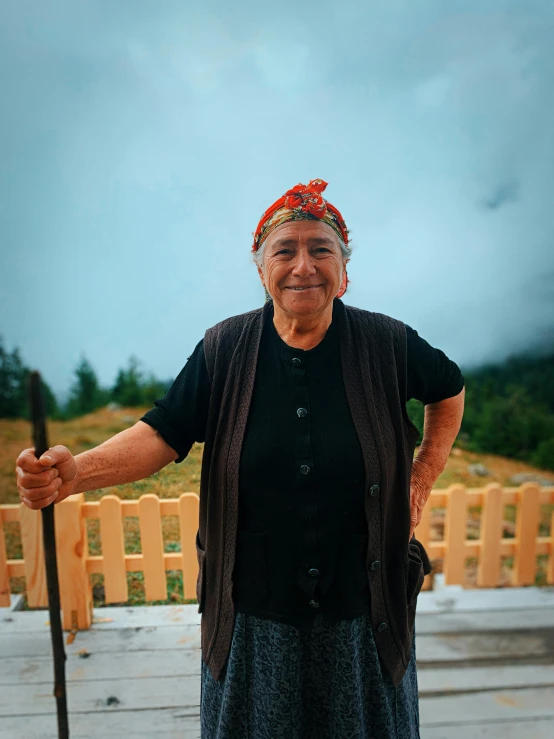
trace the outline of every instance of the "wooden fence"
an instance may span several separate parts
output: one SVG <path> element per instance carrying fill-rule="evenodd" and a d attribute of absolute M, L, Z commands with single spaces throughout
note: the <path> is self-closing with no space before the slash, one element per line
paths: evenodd
<path fill-rule="evenodd" d="M 56 533 L 64 629 L 73 630 L 91 627 L 92 614 L 91 573 L 103 573 L 106 603 L 126 602 L 128 598 L 126 572 L 144 572 L 145 600 L 165 600 L 167 596 L 166 570 L 182 570 L 184 598 L 194 600 L 198 567 L 195 544 L 198 521 L 198 496 L 193 493 L 184 493 L 177 499 L 162 499 L 150 494 L 135 500 L 122 500 L 109 494 L 96 502 L 85 502 L 84 495 L 74 496 L 56 506 Z M 554 505 L 554 487 L 540 487 L 532 482 L 517 488 L 503 488 L 497 484 L 491 484 L 482 489 L 468 489 L 461 485 L 433 491 L 416 534 L 425 547 L 432 561 L 441 561 L 446 584 L 464 584 L 466 560 L 474 557 L 478 562 L 477 587 L 497 587 L 500 583 L 502 557 L 513 557 L 511 584 L 515 586 L 532 585 L 535 581 L 538 555 L 546 556 L 546 582 L 554 585 L 554 510 L 550 513 L 548 535 L 539 536 L 539 521 L 542 514 L 544 528 L 544 506 Z M 0 607 L 10 605 L 9 586 L 11 577 L 25 576 L 28 605 L 32 607 L 44 607 L 47 603 L 40 514 L 21 505 L 0 505 Z M 181 552 L 164 552 L 161 520 L 163 516 L 177 516 L 179 520 Z M 141 554 L 125 554 L 123 517 L 139 517 Z M 19 522 L 23 559 L 7 559 L 3 524 Z M 102 556 L 91 556 L 88 551 L 86 519 L 99 519 Z M 441 540 L 431 537 L 432 509 L 444 509 L 444 533 Z M 515 506 L 515 537 L 502 538 L 506 506 Z M 468 538 L 468 508 L 480 508 L 479 538 Z M 427 577 L 426 590 L 431 586 L 431 579 Z"/>
<path fill-rule="evenodd" d="M 64 628 L 70 630 L 89 628 L 92 620 L 92 602 L 91 573 L 104 574 L 105 603 L 125 603 L 128 599 L 126 572 L 144 572 L 145 600 L 167 600 L 166 570 L 180 570 L 183 574 L 184 599 L 195 599 L 198 568 L 195 541 L 198 524 L 199 499 L 195 493 L 184 493 L 177 499 L 161 499 L 152 494 L 144 495 L 139 500 L 122 500 L 113 495 L 105 495 L 100 501 L 86 502 L 83 494 L 72 496 L 56 506 L 56 538 L 61 600 Z M 45 608 L 47 600 L 40 513 L 21 505 L 0 505 L 0 607 L 9 605 L 9 577 L 25 576 L 28 606 Z M 181 552 L 165 552 L 162 534 L 162 516 L 177 516 L 179 520 Z M 123 517 L 139 517 L 141 554 L 125 554 Z M 23 559 L 7 559 L 3 523 L 19 522 Z M 89 555 L 86 519 L 99 519 L 102 555 Z"/>
<path fill-rule="evenodd" d="M 537 556 L 547 555 L 546 582 L 554 585 L 554 510 L 549 515 L 549 536 L 539 536 L 539 522 L 542 506 L 554 505 L 554 487 L 541 487 L 535 483 L 526 483 L 517 488 L 505 488 L 493 482 L 482 489 L 469 489 L 458 483 L 445 490 L 434 490 L 424 510 L 421 522 L 416 531 L 416 536 L 422 543 L 432 561 L 443 560 L 442 568 L 445 584 L 464 584 L 466 559 L 477 558 L 478 564 L 476 586 L 481 587 L 497 587 L 500 583 L 502 557 L 513 557 L 511 585 L 522 586 L 534 584 L 537 572 Z M 432 509 L 444 508 L 444 534 L 442 540 L 431 540 Z M 468 508 L 480 508 L 479 538 L 468 538 Z M 515 506 L 515 536 L 510 538 L 503 537 L 506 506 Z M 429 588 L 429 581 L 424 587 Z"/>

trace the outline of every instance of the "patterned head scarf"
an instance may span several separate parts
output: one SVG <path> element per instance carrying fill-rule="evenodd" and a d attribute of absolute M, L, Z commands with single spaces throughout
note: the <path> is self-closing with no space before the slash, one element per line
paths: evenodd
<path fill-rule="evenodd" d="M 326 188 L 328 183 L 320 179 L 313 179 L 308 185 L 298 184 L 287 192 L 267 209 L 261 218 L 255 231 L 252 251 L 256 252 L 270 233 L 280 225 L 288 221 L 305 220 L 319 220 L 328 224 L 345 244 L 348 245 L 348 231 L 344 220 L 340 212 L 336 208 L 323 198 L 321 194 Z M 348 278 L 345 269 L 339 292 L 336 297 L 344 296 L 348 283 Z"/>

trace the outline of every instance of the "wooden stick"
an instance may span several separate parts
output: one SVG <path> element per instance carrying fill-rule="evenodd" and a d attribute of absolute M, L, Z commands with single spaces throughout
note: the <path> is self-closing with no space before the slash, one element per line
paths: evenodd
<path fill-rule="evenodd" d="M 65 666 L 66 656 L 64 646 L 60 609 L 60 599 L 56 552 L 54 504 L 53 503 L 41 509 L 42 518 L 43 536 L 51 636 L 54 660 L 54 694 L 57 706 L 58 733 L 59 739 L 68 739 L 69 735 L 65 673 Z M 30 375 L 30 398 L 31 416 L 33 428 L 33 440 L 37 459 L 41 457 L 49 448 L 47 437 L 45 411 L 41 388 L 41 378 L 39 373 L 35 371 Z"/>

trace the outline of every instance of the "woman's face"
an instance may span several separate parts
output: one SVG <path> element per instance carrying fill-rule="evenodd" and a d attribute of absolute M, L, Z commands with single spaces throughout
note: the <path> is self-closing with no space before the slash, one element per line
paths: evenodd
<path fill-rule="evenodd" d="M 290 315 L 304 316 L 321 313 L 330 305 L 339 291 L 346 261 L 343 257 L 338 238 L 332 228 L 325 223 L 313 220 L 303 220 L 286 222 L 275 229 L 266 239 L 263 266 L 258 270 L 263 283 L 273 299 L 274 304 Z"/>

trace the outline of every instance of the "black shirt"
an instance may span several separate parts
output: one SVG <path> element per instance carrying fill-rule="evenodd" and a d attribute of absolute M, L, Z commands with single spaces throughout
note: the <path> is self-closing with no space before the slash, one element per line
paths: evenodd
<path fill-rule="evenodd" d="M 309 351 L 292 348 L 280 339 L 272 320 L 268 319 L 262 334 L 251 407 L 241 455 L 239 491 L 239 518 L 234 579 L 234 602 L 237 610 L 302 626 L 309 623 L 318 611 L 337 618 L 352 618 L 367 610 L 369 599 L 365 563 L 367 531 L 364 508 L 364 462 L 346 398 L 341 369 L 337 323 L 333 320 L 322 342 Z M 165 440 L 179 455 L 177 463 L 183 460 L 195 441 L 203 441 L 210 387 L 201 341 L 164 398 L 141 419 L 156 428 Z M 426 404 L 459 394 L 464 380 L 457 365 L 407 327 L 408 399 L 413 397 Z"/>
<path fill-rule="evenodd" d="M 157 430 L 165 441 L 179 455 L 174 463 L 180 463 L 185 459 L 194 442 L 203 442 L 210 388 L 203 348 L 203 339 L 196 347 L 164 397 L 153 402 L 155 407 L 146 413 L 141 419 Z M 417 399 L 425 405 L 458 395 L 464 387 L 464 379 L 457 365 L 439 349 L 433 347 L 412 328 L 406 324 L 407 340 L 407 385 L 406 400 Z"/>

